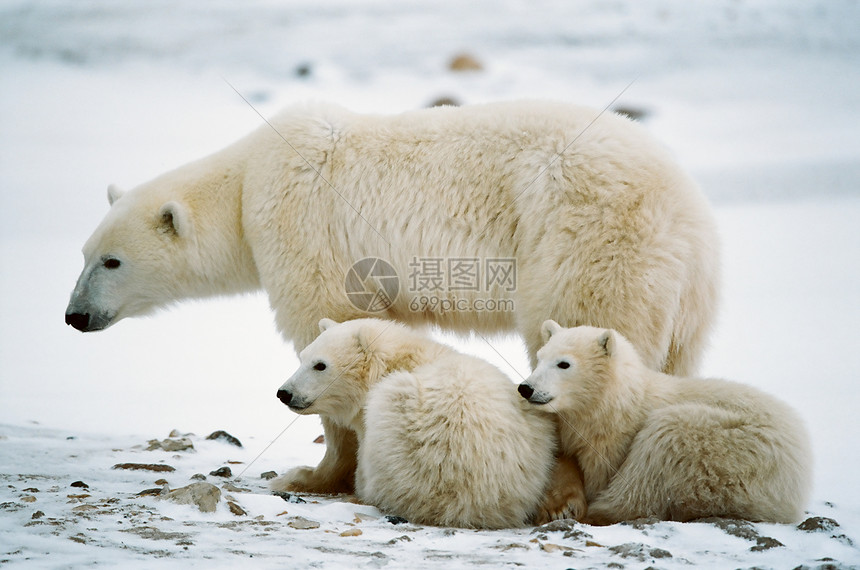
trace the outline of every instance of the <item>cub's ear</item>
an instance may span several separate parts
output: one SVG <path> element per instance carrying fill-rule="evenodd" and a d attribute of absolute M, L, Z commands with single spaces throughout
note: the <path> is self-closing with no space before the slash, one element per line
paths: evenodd
<path fill-rule="evenodd" d="M 598 345 L 603 352 L 607 356 L 612 356 L 615 349 L 615 340 L 613 332 L 610 330 L 605 330 L 598 339 Z"/>
<path fill-rule="evenodd" d="M 107 195 L 109 203 L 112 206 L 125 192 L 117 186 L 112 184 L 107 187 Z"/>
<path fill-rule="evenodd" d="M 318 322 L 319 328 L 321 333 L 334 326 L 338 324 L 337 322 L 329 318 L 323 318 Z"/>
<path fill-rule="evenodd" d="M 563 328 L 555 321 L 550 319 L 542 323 L 541 332 L 542 338 L 544 343 L 548 342 L 549 338 Z"/>
<path fill-rule="evenodd" d="M 185 207 L 175 201 L 171 201 L 164 204 L 159 211 L 158 229 L 164 233 L 174 235 L 178 237 L 187 237 L 191 234 L 192 228 L 191 220 Z"/>

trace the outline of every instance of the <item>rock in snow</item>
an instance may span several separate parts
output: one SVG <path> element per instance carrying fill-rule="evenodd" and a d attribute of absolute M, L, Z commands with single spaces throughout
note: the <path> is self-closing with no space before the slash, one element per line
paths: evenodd
<path fill-rule="evenodd" d="M 214 512 L 218 503 L 221 498 L 221 491 L 215 486 L 209 483 L 203 482 L 198 482 L 169 492 L 165 495 L 158 495 L 159 499 L 169 500 L 175 503 L 193 505 L 197 506 L 201 512 Z"/>

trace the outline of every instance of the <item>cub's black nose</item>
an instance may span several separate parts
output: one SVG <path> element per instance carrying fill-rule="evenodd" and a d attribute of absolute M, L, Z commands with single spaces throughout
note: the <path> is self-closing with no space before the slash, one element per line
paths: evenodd
<path fill-rule="evenodd" d="M 530 386 L 524 383 L 518 386 L 518 391 L 520 395 L 526 399 L 529 399 L 534 393 L 534 389 Z"/>
<path fill-rule="evenodd" d="M 90 313 L 67 313 L 65 316 L 65 323 L 72 326 L 79 331 L 87 331 L 89 326 L 90 317 Z"/>
<path fill-rule="evenodd" d="M 289 405 L 292 399 L 292 393 L 282 389 L 277 390 L 277 397 L 284 405 Z"/>

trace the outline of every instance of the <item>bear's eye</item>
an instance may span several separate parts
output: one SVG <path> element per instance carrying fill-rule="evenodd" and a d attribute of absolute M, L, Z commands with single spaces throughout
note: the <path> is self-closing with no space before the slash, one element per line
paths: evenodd
<path fill-rule="evenodd" d="M 108 258 L 103 262 L 103 266 L 108 269 L 114 269 L 119 268 L 121 264 L 120 260 L 113 258 Z"/>
<path fill-rule="evenodd" d="M 320 371 L 324 371 L 326 368 L 326 364 L 323 362 L 317 362 L 313 367 L 314 370 Z"/>
<path fill-rule="evenodd" d="M 566 361 L 563 360 L 557 363 L 557 367 L 561 369 L 567 369 L 570 367 L 570 363 Z"/>

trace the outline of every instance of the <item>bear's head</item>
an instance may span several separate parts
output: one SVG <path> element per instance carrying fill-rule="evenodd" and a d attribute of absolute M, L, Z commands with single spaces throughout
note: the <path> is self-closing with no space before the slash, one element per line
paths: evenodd
<path fill-rule="evenodd" d="M 140 315 L 183 296 L 180 292 L 190 263 L 189 257 L 196 251 L 196 238 L 191 218 L 186 207 L 179 202 L 144 189 L 123 193 L 114 186 L 108 188 L 110 210 L 83 248 L 85 265 L 72 294 L 66 313 L 66 323 L 81 331 L 87 332 L 105 329 L 124 317 Z"/>
<path fill-rule="evenodd" d="M 365 403 L 367 392 L 374 383 L 391 370 L 412 368 L 415 356 L 414 344 L 410 345 L 409 340 L 415 336 L 407 327 L 396 322 L 372 318 L 358 319 L 341 323 L 325 318 L 319 322 L 321 334 L 299 354 L 300 368 L 277 390 L 277 397 L 294 412 L 301 414 L 319 414 L 333 419 L 344 425 L 350 425 L 359 414 Z"/>
<path fill-rule="evenodd" d="M 542 324 L 542 334 L 545 345 L 537 352 L 538 363 L 532 374 L 518 387 L 519 393 L 530 402 L 537 405 L 549 405 L 547 411 L 574 411 L 596 405 L 612 383 L 619 361 L 627 361 L 626 356 L 633 347 L 616 331 L 586 326 L 565 329 L 551 319 Z"/>

